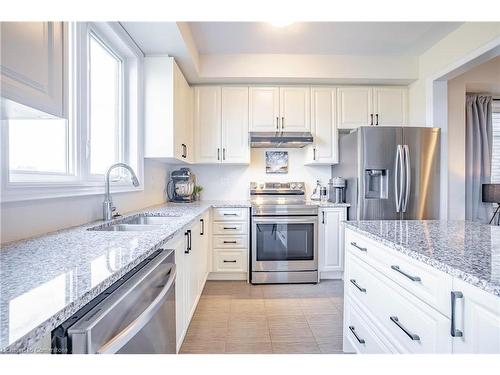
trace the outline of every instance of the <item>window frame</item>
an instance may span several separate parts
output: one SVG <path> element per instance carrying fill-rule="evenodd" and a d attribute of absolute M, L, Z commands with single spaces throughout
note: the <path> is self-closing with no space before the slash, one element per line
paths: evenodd
<path fill-rule="evenodd" d="M 1 120 L 0 143 L 2 150 L 0 163 L 2 167 L 1 182 L 1 201 L 5 202 L 104 194 L 104 175 L 90 175 L 89 135 L 90 129 L 89 115 L 88 64 L 89 48 L 87 34 L 91 32 L 122 59 L 122 73 L 123 79 L 121 115 L 123 119 L 122 143 L 123 147 L 123 161 L 129 164 L 135 171 L 140 183 L 139 187 L 134 187 L 128 180 L 128 174 L 124 173 L 118 176 L 126 176 L 127 180 L 112 181 L 111 188 L 113 193 L 140 191 L 144 190 L 143 107 L 143 63 L 144 55 L 135 43 L 118 22 L 72 22 L 64 25 L 64 96 L 65 118 L 69 119 L 68 128 L 72 127 L 70 138 L 74 145 L 68 156 L 73 174 L 61 176 L 52 180 L 9 181 L 8 120 Z M 73 48 L 68 48 L 68 35 L 72 38 Z M 48 117 L 54 116 L 39 113 Z"/>

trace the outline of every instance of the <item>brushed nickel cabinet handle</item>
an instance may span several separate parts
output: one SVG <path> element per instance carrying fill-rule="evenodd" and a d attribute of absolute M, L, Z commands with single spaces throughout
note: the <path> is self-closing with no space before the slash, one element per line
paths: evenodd
<path fill-rule="evenodd" d="M 456 328 L 456 299 L 463 298 L 463 293 L 459 291 L 451 291 L 451 336 L 454 337 L 462 337 L 464 333 L 460 330 Z"/>
<path fill-rule="evenodd" d="M 359 337 L 356 332 L 354 326 L 349 326 L 349 329 L 352 333 L 359 343 L 364 344 L 365 344 L 365 340 Z"/>
<path fill-rule="evenodd" d="M 392 269 L 398 272 L 406 277 L 412 281 L 416 282 L 420 282 L 421 280 L 421 278 L 417 276 L 413 276 L 407 273 L 400 269 L 400 267 L 396 265 L 391 265 L 391 269 Z"/>
<path fill-rule="evenodd" d="M 356 244 L 358 243 L 354 242 L 351 242 L 350 244 L 361 251 L 366 252 L 367 252 L 367 248 L 362 247 Z"/>
<path fill-rule="evenodd" d="M 397 316 L 391 316 L 390 319 L 393 323 L 397 325 L 412 341 L 420 340 L 420 338 L 418 335 L 411 332 L 403 325 L 400 322 Z"/>
<path fill-rule="evenodd" d="M 363 288 L 358 284 L 357 283 L 355 279 L 350 279 L 350 282 L 360 291 L 366 293 L 366 289 L 364 288 Z"/>

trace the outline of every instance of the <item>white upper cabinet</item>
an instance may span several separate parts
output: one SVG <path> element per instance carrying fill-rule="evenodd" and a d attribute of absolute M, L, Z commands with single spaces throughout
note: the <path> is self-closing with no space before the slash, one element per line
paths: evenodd
<path fill-rule="evenodd" d="M 278 87 L 249 87 L 249 96 L 250 110 L 249 115 L 250 131 L 275 131 L 279 130 L 280 112 L 279 106 L 280 96 L 280 92 Z"/>
<path fill-rule="evenodd" d="M 144 102 L 145 114 L 145 157 L 162 159 L 166 161 L 180 162 L 190 162 L 194 159 L 193 146 L 193 92 L 173 58 L 166 56 L 152 56 L 144 58 L 144 84 L 145 98 Z"/>
<path fill-rule="evenodd" d="M 226 87 L 216 86 L 200 86 L 195 88 L 195 123 L 194 130 L 196 163 L 205 164 L 217 163 L 236 164 L 248 164 L 250 160 L 248 117 L 248 87 L 230 86 Z"/>
<path fill-rule="evenodd" d="M 221 149 L 221 90 L 220 86 L 200 86 L 195 88 L 195 119 L 194 123 L 195 155 L 195 161 L 198 163 L 217 163 L 222 160 Z"/>
<path fill-rule="evenodd" d="M 339 129 L 351 129 L 366 125 L 370 125 L 373 111 L 372 102 L 372 89 L 369 87 L 346 87 L 338 88 L 337 96 L 338 126 Z"/>
<path fill-rule="evenodd" d="M 375 117 L 374 122 L 375 125 L 396 126 L 407 125 L 408 117 L 407 89 L 399 87 L 378 87 L 373 88 L 374 112 Z"/>
<path fill-rule="evenodd" d="M 280 87 L 279 91 L 280 93 L 280 116 L 279 120 L 280 130 L 285 132 L 289 131 L 306 132 L 311 130 L 310 121 L 310 87 L 302 87 L 292 86 L 290 87 Z"/>
<path fill-rule="evenodd" d="M 342 87 L 338 88 L 337 97 L 338 109 L 338 129 L 352 129 L 361 126 L 402 126 L 407 125 L 408 118 L 407 87 L 382 86 L 378 87 L 360 87 Z"/>
<path fill-rule="evenodd" d="M 325 164 L 329 165 L 338 163 L 338 134 L 336 122 L 336 88 L 324 88 L 316 87 L 311 89 L 311 130 L 314 136 L 314 142 L 310 150 L 308 158 L 308 164 Z"/>
<path fill-rule="evenodd" d="M 65 83 L 64 53 L 66 49 L 65 44 L 65 26 L 63 22 L 0 22 L 1 45 L 0 76 L 1 96 L 21 104 L 58 117 L 65 117 L 65 111 L 64 89 Z"/>
<path fill-rule="evenodd" d="M 250 163 L 249 132 L 249 91 L 248 87 L 222 87 L 222 163 L 241 163 L 245 164 Z"/>
<path fill-rule="evenodd" d="M 461 333 L 452 337 L 453 353 L 484 354 L 496 354 L 500 353 L 500 297 L 484 291 L 476 287 L 457 278 L 453 278 L 453 291 L 457 297 L 454 304 L 455 312 L 453 318 L 456 327 L 453 327 Z"/>

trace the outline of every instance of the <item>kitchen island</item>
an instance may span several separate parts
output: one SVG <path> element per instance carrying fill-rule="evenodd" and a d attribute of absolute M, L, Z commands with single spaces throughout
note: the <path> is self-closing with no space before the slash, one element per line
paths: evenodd
<path fill-rule="evenodd" d="M 345 222 L 345 246 L 346 258 L 345 271 L 344 350 L 366 353 L 500 353 L 500 228 L 466 221 L 361 221 Z"/>

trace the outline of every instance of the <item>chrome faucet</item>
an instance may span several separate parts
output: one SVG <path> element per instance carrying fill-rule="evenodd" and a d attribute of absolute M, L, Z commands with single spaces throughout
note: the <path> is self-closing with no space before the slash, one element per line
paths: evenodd
<path fill-rule="evenodd" d="M 107 171 L 105 175 L 105 195 L 103 205 L 103 217 L 104 221 L 113 219 L 113 212 L 117 209 L 113 205 L 113 203 L 110 192 L 110 174 L 113 169 L 120 167 L 124 168 L 128 170 L 131 176 L 132 182 L 135 187 L 139 186 L 139 182 L 135 173 L 131 167 L 127 164 L 123 163 L 117 163 L 110 166 Z"/>

